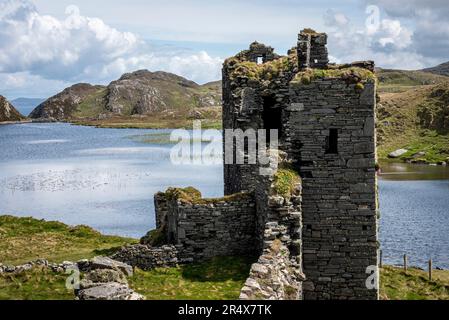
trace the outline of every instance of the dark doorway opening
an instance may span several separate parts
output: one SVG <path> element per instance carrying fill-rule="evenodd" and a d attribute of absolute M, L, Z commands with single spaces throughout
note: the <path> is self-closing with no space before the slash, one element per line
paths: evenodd
<path fill-rule="evenodd" d="M 268 130 L 266 131 L 267 139 L 267 143 L 269 143 L 271 138 L 270 130 L 274 129 L 278 130 L 278 138 L 281 139 L 282 135 L 282 110 L 280 107 L 276 107 L 276 100 L 274 96 L 263 97 L 263 121 L 264 129 Z"/>

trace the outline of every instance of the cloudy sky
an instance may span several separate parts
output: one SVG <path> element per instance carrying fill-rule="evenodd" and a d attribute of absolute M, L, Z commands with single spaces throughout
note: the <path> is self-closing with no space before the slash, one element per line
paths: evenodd
<path fill-rule="evenodd" d="M 47 97 L 74 83 L 83 82 L 105 84 L 125 73 L 139 69 L 162 70 L 179 74 L 200 83 L 218 80 L 223 59 L 247 47 L 250 42 L 257 40 L 274 46 L 278 52 L 283 54 L 294 45 L 297 34 L 304 26 L 329 33 L 329 50 L 334 62 L 348 62 L 365 59 L 375 60 L 377 65 L 387 68 L 418 69 L 449 61 L 449 0 L 342 0 L 338 1 L 322 0 L 143 0 L 58 0 L 0 0 L 0 93 L 10 99 L 21 97 Z"/>

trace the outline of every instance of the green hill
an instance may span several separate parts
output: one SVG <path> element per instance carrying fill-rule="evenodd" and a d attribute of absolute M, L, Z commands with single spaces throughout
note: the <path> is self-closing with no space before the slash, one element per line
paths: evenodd
<path fill-rule="evenodd" d="M 173 74 L 164 72 L 152 72 L 145 70 L 140 70 L 135 72 L 125 74 L 119 79 L 112 82 L 107 86 L 95 86 L 88 84 L 77 84 L 48 99 L 36 108 L 30 115 L 32 119 L 52 119 L 90 125 L 113 127 L 145 127 L 156 128 L 188 126 L 195 119 L 203 119 L 212 126 L 218 125 L 220 120 L 221 92 L 221 82 L 214 82 L 202 85 Z"/>

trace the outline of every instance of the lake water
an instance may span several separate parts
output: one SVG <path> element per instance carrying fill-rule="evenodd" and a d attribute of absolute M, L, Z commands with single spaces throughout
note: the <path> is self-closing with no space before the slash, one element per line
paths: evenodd
<path fill-rule="evenodd" d="M 155 226 L 153 194 L 172 186 L 195 186 L 207 197 L 223 196 L 222 165 L 172 165 L 170 159 L 171 145 L 166 143 L 168 130 L 101 129 L 60 124 L 23 124 L 0 126 L 0 214 L 8 214 L 60 221 L 73 225 L 86 224 L 106 234 L 140 237 Z M 404 252 L 409 255 L 411 264 L 424 267 L 428 259 L 432 258 L 436 267 L 449 268 L 449 168 L 398 164 L 382 164 L 383 171 L 379 184 L 381 219 L 381 229 L 380 236 L 385 264 L 401 264 Z"/>
<path fill-rule="evenodd" d="M 222 166 L 172 165 L 170 159 L 171 146 L 163 142 L 159 144 L 145 144 L 135 139 L 136 135 L 155 135 L 159 140 L 162 130 L 102 129 L 74 126 L 66 124 L 22 124 L 14 125 L 0 126 L 0 213 L 21 216 L 31 216 L 48 220 L 57 220 L 71 225 L 84 224 L 91 226 L 106 234 L 140 237 L 155 227 L 153 195 L 172 186 L 184 187 L 192 185 L 201 191 L 204 196 L 211 197 L 223 195 Z"/>

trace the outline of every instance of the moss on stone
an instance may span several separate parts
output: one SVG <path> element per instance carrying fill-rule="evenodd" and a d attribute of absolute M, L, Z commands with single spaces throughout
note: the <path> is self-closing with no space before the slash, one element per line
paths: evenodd
<path fill-rule="evenodd" d="M 188 203 L 195 205 L 199 205 L 216 204 L 222 202 L 229 202 L 242 200 L 251 197 L 251 195 L 247 193 L 239 193 L 222 197 L 216 198 L 202 198 L 201 192 L 196 189 L 192 187 L 188 187 L 186 188 L 169 188 L 165 194 L 169 200 L 179 200 L 183 202 Z"/>
<path fill-rule="evenodd" d="M 170 200 L 183 200 L 189 202 L 193 202 L 202 198 L 202 193 L 193 187 L 188 187 L 186 188 L 169 188 L 165 193 L 166 197 Z"/>
<path fill-rule="evenodd" d="M 303 71 L 298 72 L 292 82 L 292 83 L 309 84 L 313 81 L 317 79 L 325 79 L 329 78 L 336 79 L 342 79 L 350 83 L 361 84 L 362 86 L 364 81 L 375 81 L 376 78 L 374 73 L 367 69 L 362 68 L 358 67 L 350 67 L 348 68 L 342 68 L 320 69 L 307 69 Z"/>
<path fill-rule="evenodd" d="M 299 175 L 295 170 L 291 169 L 281 169 L 275 174 L 274 181 L 274 189 L 278 195 L 285 197 L 291 197 L 294 192 L 297 184 L 301 182 L 301 179 Z"/>
<path fill-rule="evenodd" d="M 302 30 L 301 33 L 302 34 L 318 35 L 320 35 L 324 33 L 319 33 L 313 29 L 310 28 L 306 28 Z"/>
<path fill-rule="evenodd" d="M 285 56 L 271 61 L 266 62 L 262 64 L 257 64 L 256 62 L 246 61 L 241 61 L 237 58 L 232 58 L 228 59 L 225 63 L 230 69 L 230 78 L 235 79 L 239 77 L 246 77 L 249 79 L 259 81 L 268 80 L 268 81 L 279 76 L 283 72 L 288 72 L 294 70 L 296 63 L 296 56 L 293 52 L 289 56 Z"/>
<path fill-rule="evenodd" d="M 365 87 L 363 83 L 361 82 L 360 82 L 355 85 L 355 89 L 357 92 L 361 92 L 363 91 Z"/>

